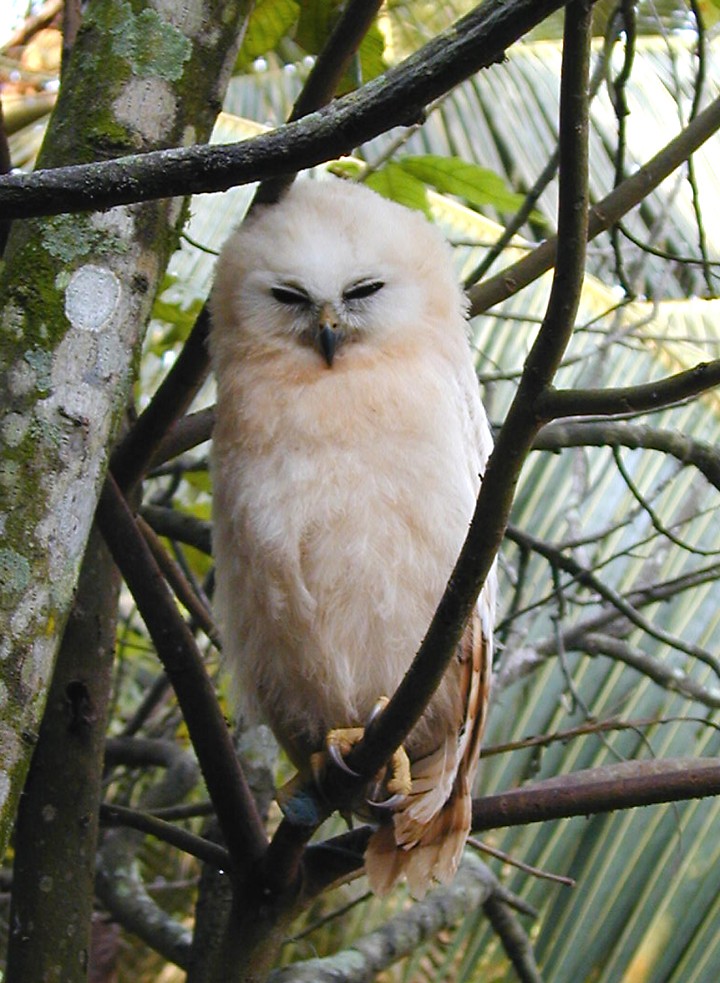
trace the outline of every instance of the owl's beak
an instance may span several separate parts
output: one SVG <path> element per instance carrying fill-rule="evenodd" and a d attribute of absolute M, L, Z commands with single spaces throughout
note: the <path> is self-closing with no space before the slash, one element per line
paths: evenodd
<path fill-rule="evenodd" d="M 332 367 L 333 362 L 338 342 L 338 316 L 332 304 L 326 302 L 319 311 L 317 340 L 320 351 L 329 367 Z"/>

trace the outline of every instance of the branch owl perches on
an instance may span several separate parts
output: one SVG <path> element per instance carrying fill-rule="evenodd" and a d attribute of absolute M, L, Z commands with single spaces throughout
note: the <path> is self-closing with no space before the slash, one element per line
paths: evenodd
<path fill-rule="evenodd" d="M 225 663 L 243 705 L 266 720 L 302 776 L 316 771 L 330 732 L 335 755 L 347 729 L 359 734 L 382 696 L 393 693 L 413 659 L 446 586 L 473 515 L 482 474 L 492 446 L 467 337 L 464 297 L 454 274 L 449 246 L 424 216 L 386 200 L 362 186 L 335 179 L 296 182 L 279 204 L 258 207 L 228 241 L 220 256 L 212 298 L 211 353 L 219 392 L 213 449 L 216 609 L 224 640 Z M 434 879 L 446 882 L 454 875 L 470 826 L 470 796 L 486 713 L 492 650 L 495 572 L 487 581 L 445 678 L 406 743 L 411 782 L 379 808 L 372 802 L 397 787 L 390 778 L 368 792 L 357 811 L 377 823 L 364 858 L 372 889 L 383 895 L 404 875 L 415 896 L 422 896 Z"/>

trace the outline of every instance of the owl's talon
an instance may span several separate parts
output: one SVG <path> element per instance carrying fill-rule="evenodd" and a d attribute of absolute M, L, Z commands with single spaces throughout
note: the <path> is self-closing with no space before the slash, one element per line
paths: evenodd
<path fill-rule="evenodd" d="M 376 801 L 370 798 L 366 798 L 366 803 L 374 809 L 394 811 L 400 807 L 404 802 L 406 798 L 406 794 L 402 793 L 397 793 L 384 800 L 380 801 Z"/>
<path fill-rule="evenodd" d="M 347 765 L 341 752 L 339 746 L 335 743 L 328 740 L 327 747 L 327 753 L 337 767 L 348 774 L 354 777 L 359 777 L 359 773 Z"/>

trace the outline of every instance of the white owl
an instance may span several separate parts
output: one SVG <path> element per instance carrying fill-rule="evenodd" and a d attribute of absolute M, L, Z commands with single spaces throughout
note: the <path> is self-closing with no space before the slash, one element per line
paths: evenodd
<path fill-rule="evenodd" d="M 220 255 L 212 298 L 211 352 L 218 390 L 213 456 L 216 609 L 224 643 L 224 659 L 243 704 L 266 720 L 295 765 L 307 775 L 311 756 L 324 749 L 329 730 L 363 727 L 380 697 L 393 693 L 410 664 L 429 625 L 467 533 L 491 443 L 467 337 L 464 299 L 453 272 L 450 249 L 436 229 L 422 216 L 355 184 L 334 179 L 297 182 L 278 204 L 259 207 L 229 239 Z M 456 870 L 470 825 L 470 796 L 486 709 L 491 658 L 495 584 L 493 571 L 440 688 L 406 742 L 412 785 L 396 797 L 370 840 L 365 860 L 372 889 L 383 894 L 403 875 L 417 897 L 436 879 L 447 882 Z"/>

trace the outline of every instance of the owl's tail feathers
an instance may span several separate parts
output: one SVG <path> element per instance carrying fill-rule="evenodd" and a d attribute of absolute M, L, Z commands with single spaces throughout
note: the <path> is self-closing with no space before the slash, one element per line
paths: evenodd
<path fill-rule="evenodd" d="M 393 815 L 393 823 L 379 827 L 371 836 L 365 855 L 365 866 L 371 888 L 376 895 L 385 896 L 403 876 L 407 881 L 411 895 L 418 899 L 422 898 L 435 881 L 448 884 L 456 873 L 471 825 L 471 801 L 469 783 L 462 767 L 457 775 L 450 796 L 441 808 L 423 824 L 407 814 L 412 811 L 412 798 L 408 810 L 401 809 Z"/>

